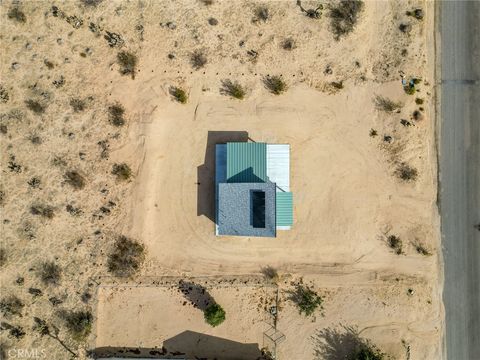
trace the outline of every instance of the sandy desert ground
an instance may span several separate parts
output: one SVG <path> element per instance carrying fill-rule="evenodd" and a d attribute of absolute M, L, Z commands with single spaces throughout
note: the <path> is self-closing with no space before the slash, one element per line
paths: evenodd
<path fill-rule="evenodd" d="M 279 272 L 280 305 L 278 328 L 286 338 L 277 348 L 277 358 L 333 359 L 338 355 L 325 352 L 326 333 L 338 337 L 352 327 L 396 359 L 439 359 L 444 316 L 440 293 L 442 277 L 436 198 L 434 39 L 434 2 L 421 1 L 366 1 L 354 30 L 337 40 L 332 33 L 329 12 L 335 2 L 326 2 L 320 19 L 308 18 L 294 1 L 111 1 L 1 2 L 1 128 L 2 300 L 16 295 L 23 305 L 18 313 L 3 313 L 1 339 L 4 354 L 13 349 L 45 349 L 52 360 L 72 357 L 67 349 L 84 359 L 90 349 L 106 347 L 161 348 L 163 342 L 183 332 L 190 331 L 264 347 L 265 305 L 272 296 L 269 287 L 254 284 L 264 267 L 271 266 Z M 214 237 L 213 209 L 214 143 L 244 140 L 291 144 L 291 187 L 294 194 L 294 227 L 275 238 Z M 197 309 L 186 305 L 174 287 L 146 285 L 150 278 L 211 278 L 205 285 L 231 315 L 221 327 L 209 329 Z M 122 234 L 144 245 L 146 258 L 133 280 L 113 279 L 106 266 L 115 241 Z M 302 278 L 324 297 L 324 316 L 303 317 L 288 299 L 288 291 Z M 75 310 L 89 311 L 94 317 L 91 335 L 80 342 L 71 335 L 60 313 Z M 280 75 L 289 87 L 285 93 L 276 96 L 266 89 L 262 80 L 268 75 Z M 223 80 L 239 81 L 247 93 L 242 101 L 221 93 Z M 61 269 L 58 281 L 45 283 L 38 275 L 44 261 L 52 261 Z M 138 63 L 124 75 L 117 59 L 120 52 L 135 54 Z M 416 95 L 406 95 L 399 76 L 421 79 Z M 402 104 L 396 111 L 382 111 L 375 102 L 378 95 Z M 405 164 L 417 171 L 416 181 L 402 181 L 397 172 Z M 171 96 L 171 87 L 183 88 L 189 96 L 186 105 L 178 102 Z M 119 164 L 127 164 L 133 173 L 126 181 L 111 172 Z M 225 277 L 246 279 L 246 286 L 217 286 Z M 393 234 L 402 240 L 401 255 L 387 245 L 387 238 Z M 49 324 L 49 336 L 36 331 L 34 316 Z M 191 56 L 200 51 L 207 61 L 202 67 L 192 66 Z M 421 7 L 425 18 L 418 20 L 404 12 Z M 268 20 L 259 19 L 258 8 L 268 7 Z M 319 2 L 303 1 L 305 9 L 315 8 Z M 112 105 L 124 110 L 116 118 L 112 114 Z M 419 245 L 430 255 L 419 254 Z"/>

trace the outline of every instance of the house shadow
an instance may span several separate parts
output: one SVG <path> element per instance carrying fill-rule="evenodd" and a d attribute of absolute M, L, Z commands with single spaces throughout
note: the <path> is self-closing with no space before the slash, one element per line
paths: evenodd
<path fill-rule="evenodd" d="M 187 359 L 205 359 L 228 360 L 254 360 L 263 359 L 262 353 L 258 344 L 254 343 L 246 344 L 218 337 L 187 330 L 163 342 L 164 347 L 168 352 L 177 353 L 183 352 Z"/>
<path fill-rule="evenodd" d="M 249 140 L 247 131 L 208 131 L 207 142 L 205 153 L 204 163 L 197 167 L 197 216 L 205 216 L 215 223 L 215 145 L 230 142 L 246 142 Z"/>
<path fill-rule="evenodd" d="M 214 299 L 204 287 L 198 284 L 192 282 L 184 281 L 180 281 L 179 284 L 178 289 L 189 302 L 196 308 L 200 309 L 201 311 L 205 311 L 208 306 L 215 303 Z"/>

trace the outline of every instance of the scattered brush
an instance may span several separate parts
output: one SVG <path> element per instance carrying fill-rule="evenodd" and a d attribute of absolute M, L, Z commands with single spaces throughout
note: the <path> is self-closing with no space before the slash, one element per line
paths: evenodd
<path fill-rule="evenodd" d="M 125 120 L 123 116 L 125 112 L 125 110 L 122 105 L 121 105 L 117 103 L 108 107 L 109 119 L 110 123 L 115 126 L 119 127 L 124 125 L 125 124 Z"/>
<path fill-rule="evenodd" d="M 72 171 L 67 171 L 64 175 L 64 177 L 67 183 L 72 186 L 75 190 L 79 190 L 84 188 L 86 182 L 84 177 L 78 172 L 74 170 Z"/>
<path fill-rule="evenodd" d="M 387 238 L 387 243 L 390 248 L 394 250 L 397 255 L 403 254 L 402 245 L 403 247 L 401 239 L 398 236 L 394 235 L 389 235 Z"/>
<path fill-rule="evenodd" d="M 108 260 L 108 270 L 116 276 L 121 277 L 129 277 L 133 275 L 138 271 L 145 258 L 144 249 L 143 245 L 124 236 L 119 236 L 114 245 L 113 251 L 110 254 Z"/>
<path fill-rule="evenodd" d="M 112 172 L 111 173 L 117 177 L 117 180 L 121 180 L 123 181 L 127 180 L 131 177 L 132 173 L 130 167 L 125 163 L 122 163 L 118 164 L 114 164 L 112 168 Z"/>
<path fill-rule="evenodd" d="M 265 87 L 272 93 L 276 95 L 278 95 L 282 93 L 287 90 L 287 85 L 280 76 L 273 76 L 267 75 L 269 76 L 264 77 L 263 82 Z"/>
<path fill-rule="evenodd" d="M 347 1 L 340 1 L 336 3 L 330 9 L 329 16 L 331 20 L 330 24 L 333 33 L 336 40 L 339 40 L 342 36 L 346 36 L 353 31 L 358 20 L 359 15 L 363 9 L 364 5 L 363 1 L 359 0 L 349 0 Z"/>
<path fill-rule="evenodd" d="M 323 301 L 322 297 L 318 295 L 315 291 L 306 286 L 302 284 L 298 284 L 293 292 L 291 290 L 289 299 L 298 307 L 300 315 L 304 312 L 305 316 L 309 316 L 313 314 L 317 309 L 323 310 L 322 305 Z"/>
<path fill-rule="evenodd" d="M 136 78 L 135 77 L 135 73 L 138 60 L 136 56 L 134 54 L 124 51 L 122 51 L 117 54 L 117 62 L 120 66 L 120 70 L 119 70 L 122 75 L 131 75 L 132 79 Z"/>
<path fill-rule="evenodd" d="M 24 13 L 17 7 L 13 7 L 8 11 L 7 15 L 10 20 L 13 20 L 20 23 L 25 23 L 26 21 L 26 17 Z"/>
<path fill-rule="evenodd" d="M 222 83 L 222 87 L 220 90 L 221 93 L 225 95 L 230 96 L 237 99 L 243 99 L 245 96 L 245 91 L 243 87 L 237 82 L 233 82 L 230 80 L 223 80 Z"/>
<path fill-rule="evenodd" d="M 41 281 L 46 285 L 58 285 L 61 275 L 61 270 L 60 266 L 51 261 L 46 261 L 41 264 L 37 274 Z"/>
<path fill-rule="evenodd" d="M 24 304 L 18 297 L 14 295 L 11 295 L 2 299 L 0 302 L 0 310 L 3 315 L 4 316 L 8 317 L 9 316 L 17 316 L 15 315 L 21 316 L 22 314 L 22 310 L 25 305 Z"/>
<path fill-rule="evenodd" d="M 190 57 L 190 61 L 192 66 L 195 70 L 199 70 L 199 69 L 204 67 L 207 63 L 207 59 L 203 51 L 199 50 L 195 50 L 191 55 Z"/>
<path fill-rule="evenodd" d="M 188 98 L 187 94 L 186 93 L 183 89 L 176 87 L 171 87 L 169 91 L 171 96 L 178 102 L 184 104 L 187 102 Z"/>
<path fill-rule="evenodd" d="M 399 102 L 395 102 L 385 97 L 384 97 L 377 95 L 374 100 L 376 108 L 379 110 L 387 112 L 392 112 L 398 110 L 402 108 L 403 104 Z"/>
<path fill-rule="evenodd" d="M 414 181 L 418 178 L 418 173 L 417 169 L 414 168 L 403 162 L 398 167 L 395 172 L 398 177 L 402 180 L 406 182 Z"/>

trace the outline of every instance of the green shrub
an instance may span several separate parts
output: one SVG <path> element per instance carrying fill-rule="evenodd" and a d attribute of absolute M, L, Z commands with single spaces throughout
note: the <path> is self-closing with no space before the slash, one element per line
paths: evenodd
<path fill-rule="evenodd" d="M 183 89 L 176 87 L 172 87 L 170 90 L 170 94 L 172 95 L 174 99 L 180 103 L 184 104 L 187 102 L 188 98 L 187 94 L 186 93 Z"/>
<path fill-rule="evenodd" d="M 72 336 L 72 338 L 78 341 L 83 341 L 90 334 L 92 326 L 93 321 L 93 317 L 90 311 L 63 311 L 59 313 L 59 317 L 63 319 L 68 330 Z"/>
<path fill-rule="evenodd" d="M 128 180 L 131 176 L 131 170 L 129 166 L 125 163 L 121 163 L 119 164 L 114 164 L 112 168 L 112 174 L 116 176 L 118 180 Z"/>
<path fill-rule="evenodd" d="M 52 284 L 53 285 L 58 285 L 61 275 L 61 270 L 60 266 L 51 261 L 46 261 L 41 264 L 38 272 L 38 276 L 42 282 L 46 285 Z"/>
<path fill-rule="evenodd" d="M 243 99 L 245 96 L 245 91 L 241 85 L 237 82 L 233 82 L 230 80 L 223 80 L 222 83 L 221 93 L 225 95 L 227 95 L 237 99 Z"/>
<path fill-rule="evenodd" d="M 135 73 L 138 60 L 136 56 L 134 54 L 124 51 L 122 51 L 117 54 L 117 62 L 120 66 L 120 70 L 119 70 L 122 75 L 131 75 L 132 79 L 136 78 L 135 77 Z"/>
<path fill-rule="evenodd" d="M 404 88 L 405 93 L 409 95 L 414 95 L 416 93 L 416 89 L 414 84 L 407 84 L 409 85 L 405 85 Z"/>
<path fill-rule="evenodd" d="M 276 95 L 278 95 L 282 93 L 287 90 L 287 85 L 280 76 L 266 76 L 263 80 L 265 87 L 272 93 Z"/>
<path fill-rule="evenodd" d="M 318 295 L 315 291 L 304 285 L 298 284 L 293 292 L 290 293 L 290 300 L 293 301 L 298 308 L 300 313 L 304 313 L 306 317 L 313 314 L 318 308 L 321 310 L 323 309 L 322 305 L 323 301 L 322 297 Z"/>
<path fill-rule="evenodd" d="M 128 277 L 134 275 L 140 268 L 145 256 L 144 251 L 144 246 L 136 241 L 131 240 L 124 236 L 119 236 L 115 243 L 112 251 L 109 256 L 107 266 L 108 264 L 108 270 L 116 276 L 121 277 Z"/>
<path fill-rule="evenodd" d="M 371 345 L 369 342 L 365 342 L 362 347 L 354 352 L 348 359 L 351 360 L 386 360 L 385 354 L 384 354 L 372 344 Z"/>
<path fill-rule="evenodd" d="M 225 321 L 225 312 L 222 307 L 218 304 L 211 304 L 205 309 L 204 313 L 204 317 L 206 322 L 213 327 L 215 327 L 219 325 Z"/>

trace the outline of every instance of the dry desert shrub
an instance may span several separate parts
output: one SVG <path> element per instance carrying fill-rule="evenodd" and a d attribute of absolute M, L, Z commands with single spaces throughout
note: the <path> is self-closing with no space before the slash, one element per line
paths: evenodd
<path fill-rule="evenodd" d="M 317 309 L 323 310 L 322 305 L 323 301 L 322 297 L 313 290 L 307 286 L 302 284 L 297 284 L 294 291 L 289 291 L 289 298 L 298 308 L 300 314 L 304 313 L 307 317 L 313 314 Z"/>
<path fill-rule="evenodd" d="M 52 219 L 54 216 L 54 209 L 52 206 L 43 204 L 35 204 L 30 207 L 30 213 L 33 215 L 37 215 L 48 219 Z"/>
<path fill-rule="evenodd" d="M 363 1 L 359 0 L 348 0 L 346 1 L 339 1 L 334 4 L 330 9 L 329 16 L 331 20 L 330 23 L 332 31 L 336 40 L 339 40 L 342 36 L 346 36 L 353 31 L 358 20 L 359 15 L 363 9 L 364 5 Z"/>
<path fill-rule="evenodd" d="M 86 183 L 85 178 L 77 171 L 73 170 L 71 171 L 67 171 L 64 175 L 64 177 L 67 183 L 72 186 L 75 190 L 80 190 L 84 188 Z"/>
<path fill-rule="evenodd" d="M 86 107 L 86 102 L 83 100 L 76 98 L 72 98 L 70 101 L 70 106 L 72 107 L 73 111 L 77 113 L 80 112 L 84 111 Z"/>
<path fill-rule="evenodd" d="M 26 17 L 24 13 L 17 7 L 13 7 L 9 10 L 7 15 L 10 20 L 13 20 L 20 23 L 25 23 L 26 21 Z"/>
<path fill-rule="evenodd" d="M 0 267 L 3 267 L 7 262 L 7 253 L 5 249 L 4 248 L 0 248 Z"/>
<path fill-rule="evenodd" d="M 424 256 L 428 256 L 432 255 L 432 254 L 425 245 L 418 241 L 414 241 L 416 242 L 413 242 L 413 245 L 418 254 L 420 254 Z"/>
<path fill-rule="evenodd" d="M 273 76 L 267 75 L 263 80 L 264 86 L 272 93 L 276 95 L 278 95 L 282 93 L 287 90 L 287 85 L 280 76 Z"/>
<path fill-rule="evenodd" d="M 74 340 L 80 341 L 84 341 L 87 337 L 90 334 L 93 322 L 93 317 L 90 311 L 77 311 L 71 310 L 69 311 L 61 311 L 58 313 L 59 317 L 63 320 L 69 332 Z"/>
<path fill-rule="evenodd" d="M 22 310 L 25 305 L 24 304 L 18 297 L 14 295 L 11 295 L 2 299 L 0 302 L 0 310 L 4 317 L 5 316 L 13 316 L 17 315 L 21 316 Z"/>
<path fill-rule="evenodd" d="M 288 38 L 284 40 L 283 40 L 281 44 L 281 47 L 285 50 L 290 51 L 296 48 L 296 46 L 295 42 L 292 38 Z"/>
<path fill-rule="evenodd" d="M 394 250 L 397 255 L 403 254 L 402 245 L 403 247 L 401 239 L 398 236 L 394 235 L 389 235 L 387 238 L 387 243 L 390 248 Z"/>
<path fill-rule="evenodd" d="M 46 261 L 41 264 L 37 274 L 41 281 L 46 285 L 58 285 L 59 282 L 61 277 L 61 270 L 60 266 L 56 264 L 52 261 Z"/>
<path fill-rule="evenodd" d="M 186 93 L 183 89 L 176 87 L 171 87 L 169 91 L 170 95 L 178 102 L 184 104 L 187 102 L 188 98 L 187 94 Z"/>
<path fill-rule="evenodd" d="M 404 162 L 402 162 L 397 168 L 395 172 L 396 175 L 402 180 L 406 182 L 414 181 L 418 178 L 418 173 L 417 169 L 414 168 Z"/>
<path fill-rule="evenodd" d="M 195 50 L 190 56 L 190 62 L 192 66 L 195 70 L 199 70 L 199 69 L 204 67 L 207 63 L 207 59 L 203 51 L 199 50 Z"/>
<path fill-rule="evenodd" d="M 124 236 L 119 236 L 115 242 L 114 247 L 108 258 L 108 270 L 117 277 L 129 277 L 135 274 L 139 269 L 144 260 L 145 255 L 143 245 Z"/>
<path fill-rule="evenodd" d="M 19 339 L 23 338 L 26 334 L 26 333 L 21 326 L 12 325 L 6 322 L 1 322 L 0 325 L 0 330 L 4 330 L 8 331 L 9 335 L 15 339 Z"/>
<path fill-rule="evenodd" d="M 133 54 L 126 51 L 122 51 L 117 54 L 117 62 L 120 66 L 119 72 L 123 75 L 131 75 L 132 79 L 136 78 L 135 77 L 135 74 L 136 68 L 138 61 L 137 57 Z"/>
<path fill-rule="evenodd" d="M 393 112 L 393 111 L 401 109 L 403 105 L 399 102 L 395 102 L 392 100 L 382 96 L 378 95 L 377 95 L 374 100 L 375 105 L 377 109 L 382 111 L 389 112 Z"/>
<path fill-rule="evenodd" d="M 114 164 L 112 168 L 112 174 L 116 176 L 118 181 L 119 180 L 128 180 L 131 176 L 132 173 L 130 167 L 125 163 L 121 163 L 119 164 Z"/>
<path fill-rule="evenodd" d="M 222 83 L 222 87 L 220 90 L 221 93 L 225 95 L 230 96 L 237 99 L 243 99 L 245 96 L 245 91 L 244 89 L 237 81 L 233 82 L 230 80 L 223 80 Z"/>
<path fill-rule="evenodd" d="M 269 9 L 265 6 L 261 6 L 256 8 L 254 13 L 255 15 L 254 21 L 261 21 L 266 22 L 269 18 L 270 17 L 269 13 Z"/>
<path fill-rule="evenodd" d="M 277 282 L 279 279 L 279 275 L 277 269 L 274 268 L 270 266 L 267 266 L 261 269 L 261 273 L 265 276 L 265 278 L 273 282 Z"/>
<path fill-rule="evenodd" d="M 125 110 L 121 104 L 115 103 L 117 104 L 112 105 L 108 107 L 109 120 L 112 125 L 119 127 L 124 125 L 125 124 L 125 120 L 123 116 L 124 116 Z"/>
<path fill-rule="evenodd" d="M 35 100 L 29 99 L 25 101 L 25 103 L 28 109 L 32 111 L 34 113 L 38 115 L 45 113 L 46 107 L 46 106 Z"/>

